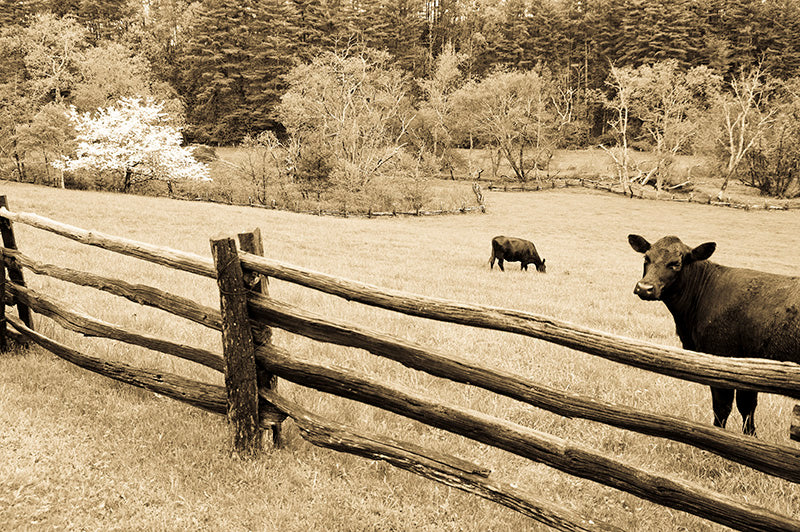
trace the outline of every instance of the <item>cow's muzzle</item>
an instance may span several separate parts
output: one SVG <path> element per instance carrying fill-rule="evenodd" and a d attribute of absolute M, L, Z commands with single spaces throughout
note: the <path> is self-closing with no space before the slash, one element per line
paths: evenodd
<path fill-rule="evenodd" d="M 640 281 L 635 285 L 634 293 L 644 300 L 654 300 L 658 298 L 658 294 L 656 292 L 655 286 L 651 284 Z"/>

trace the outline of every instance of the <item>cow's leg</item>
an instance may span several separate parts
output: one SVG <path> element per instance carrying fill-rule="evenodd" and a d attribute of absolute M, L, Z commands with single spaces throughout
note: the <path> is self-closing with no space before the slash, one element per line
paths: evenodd
<path fill-rule="evenodd" d="M 527 271 L 527 263 L 523 261 L 522 263 L 521 261 L 521 268 L 519 269 Z"/>
<path fill-rule="evenodd" d="M 756 432 L 754 421 L 754 415 L 757 404 L 757 396 L 758 392 L 749 390 L 736 390 L 736 403 L 743 420 L 743 434 L 755 436 Z"/>
<path fill-rule="evenodd" d="M 714 426 L 720 427 L 724 428 L 732 408 L 734 397 L 734 389 L 718 388 L 711 386 L 712 398 L 712 403 L 714 415 Z"/>
<path fill-rule="evenodd" d="M 504 259 L 502 258 L 498 258 L 498 265 L 502 272 L 503 270 L 504 272 L 504 265 L 503 267 L 504 261 Z"/>
<path fill-rule="evenodd" d="M 490 265 L 490 269 L 494 269 L 493 268 L 495 261 L 495 257 L 494 252 L 490 258 L 490 262 L 489 260 Z"/>

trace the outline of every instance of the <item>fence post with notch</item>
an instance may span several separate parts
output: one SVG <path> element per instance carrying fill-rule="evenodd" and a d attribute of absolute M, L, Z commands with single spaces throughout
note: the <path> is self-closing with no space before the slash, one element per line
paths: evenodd
<path fill-rule="evenodd" d="M 260 228 L 256 228 L 252 231 L 238 234 L 239 243 L 241 251 L 261 256 L 265 255 Z M 268 277 L 254 272 L 246 272 L 244 276 L 245 285 L 248 290 L 263 295 L 269 295 L 268 282 Z M 269 390 L 277 389 L 277 377 L 260 367 L 257 362 L 256 370 L 259 385 Z M 255 347 L 270 344 L 272 336 L 272 331 L 270 327 L 251 327 Z M 283 444 L 282 429 L 280 422 L 271 425 L 273 446 L 279 447 Z"/>
<path fill-rule="evenodd" d="M 261 451 L 261 433 L 258 408 L 258 388 L 253 339 L 247 309 L 247 291 L 235 241 L 231 238 L 220 238 L 210 240 L 220 296 L 220 305 L 222 321 L 222 337 L 224 361 L 224 372 L 227 401 L 227 414 L 234 451 L 241 457 L 250 458 L 258 456 Z"/>
<path fill-rule="evenodd" d="M 2 236 L 3 247 L 12 250 L 18 250 L 12 222 L 7 218 L 0 216 L 0 233 Z M 16 262 L 13 257 L 8 257 L 4 254 L 2 258 L 8 273 L 8 280 L 20 286 L 25 286 L 22 270 Z M 33 329 L 33 327 L 30 310 L 27 305 L 16 302 L 17 311 L 20 319 L 28 328 Z M 0 207 L 9 210 L 6 195 L 0 196 Z"/>

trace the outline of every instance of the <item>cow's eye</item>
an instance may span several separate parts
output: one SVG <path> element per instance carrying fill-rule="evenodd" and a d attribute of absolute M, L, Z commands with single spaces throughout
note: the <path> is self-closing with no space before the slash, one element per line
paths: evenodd
<path fill-rule="evenodd" d="M 667 264 L 667 267 L 671 269 L 676 270 L 680 268 L 680 262 L 676 261 L 672 261 Z"/>
<path fill-rule="evenodd" d="M 649 257 L 645 256 L 644 259 L 644 263 L 645 265 L 650 264 L 651 261 Z"/>

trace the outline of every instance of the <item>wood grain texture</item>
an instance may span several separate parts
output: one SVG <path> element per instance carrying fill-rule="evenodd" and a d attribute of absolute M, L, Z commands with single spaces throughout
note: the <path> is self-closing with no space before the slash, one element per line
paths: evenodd
<path fill-rule="evenodd" d="M 457 358 L 381 332 L 323 317 L 266 297 L 251 294 L 249 298 L 250 315 L 255 319 L 262 320 L 282 329 L 320 341 L 364 349 L 376 355 L 390 359 L 413 369 L 456 382 L 474 385 L 566 417 L 574 417 L 592 420 L 621 428 L 685 443 L 711 452 L 769 474 L 795 482 L 800 482 L 800 448 L 774 444 L 715 427 L 709 423 L 699 423 L 673 416 L 658 414 L 601 401 L 574 393 L 570 394 L 540 384 L 511 373 L 501 371 Z"/>
<path fill-rule="evenodd" d="M 0 204 L 0 220 L 9 220 L 22 223 L 43 230 L 51 232 L 75 241 L 144 260 L 172 268 L 197 274 L 202 276 L 214 278 L 215 274 L 213 262 L 207 258 L 199 255 L 145 243 L 96 231 L 90 231 L 52 220 L 48 218 L 31 213 L 15 213 Z"/>
<path fill-rule="evenodd" d="M 299 428 L 301 436 L 314 445 L 364 457 L 373 460 L 381 460 L 421 476 L 481 497 L 512 509 L 539 522 L 561 531 L 610 531 L 619 529 L 592 519 L 550 502 L 537 499 L 533 494 L 491 477 L 490 472 L 484 468 L 455 457 L 424 448 L 418 445 L 356 430 L 315 415 L 271 390 L 261 388 L 260 392 L 265 399 L 290 416 Z"/>
<path fill-rule="evenodd" d="M 224 361 L 221 355 L 209 351 L 149 335 L 138 333 L 121 326 L 103 321 L 76 310 L 69 308 L 67 304 L 28 288 L 8 283 L 8 291 L 33 310 L 52 319 L 65 328 L 92 337 L 103 337 L 143 347 L 194 362 L 216 370 L 222 372 L 224 365 Z"/>
<path fill-rule="evenodd" d="M 3 251 L 0 248 L 0 353 L 8 351 L 8 341 L 6 317 L 6 269 Z"/>
<path fill-rule="evenodd" d="M 760 507 L 737 501 L 725 495 L 688 482 L 636 468 L 592 450 L 557 437 L 483 414 L 434 401 L 399 387 L 389 387 L 344 368 L 320 365 L 291 357 L 282 349 L 270 345 L 259 348 L 257 355 L 269 369 L 280 377 L 301 385 L 378 407 L 415 420 L 553 467 L 571 475 L 592 480 L 632 494 L 660 505 L 687 512 L 738 530 L 753 531 L 798 531 L 800 522 Z"/>
<path fill-rule="evenodd" d="M 237 234 L 241 251 L 263 256 L 264 252 L 262 236 L 259 227 L 251 231 Z M 268 278 L 253 272 L 244 273 L 244 283 L 249 293 L 268 296 Z M 272 338 L 272 329 L 262 324 L 251 323 L 251 331 L 255 347 L 270 343 Z M 265 387 L 271 389 L 277 389 L 277 377 L 256 364 L 256 368 L 259 387 Z M 283 446 L 285 442 L 282 433 L 282 428 L 279 423 L 271 427 L 273 445 L 278 448 Z"/>
<path fill-rule="evenodd" d="M 414 316 L 475 327 L 504 331 L 540 339 L 620 363 L 702 384 L 760 391 L 800 399 L 800 364 L 759 359 L 744 359 L 721 357 L 654 344 L 598 331 L 548 317 L 515 310 L 456 302 L 449 300 L 411 294 L 396 290 L 385 289 L 316 272 L 243 252 L 240 256 L 244 269 L 258 272 L 271 277 L 298 284 L 350 300 Z"/>
<path fill-rule="evenodd" d="M 201 305 L 189 299 L 146 285 L 129 283 L 125 281 L 82 271 L 39 262 L 18 251 L 3 248 L 7 265 L 11 257 L 20 265 L 39 275 L 44 275 L 77 285 L 94 288 L 129 300 L 135 303 L 155 308 L 208 327 L 215 330 L 222 330 L 220 310 L 210 307 Z"/>
<path fill-rule="evenodd" d="M 18 246 L 12 224 L 10 219 L 0 216 L 0 234 L 4 248 L 17 250 Z M 8 273 L 8 279 L 19 285 L 25 286 L 23 273 L 19 265 L 13 259 L 5 263 Z M 17 312 L 20 318 L 29 328 L 33 328 L 30 312 L 26 306 L 17 304 Z M 8 210 L 8 203 L 6 195 L 0 196 L 0 212 Z"/>
<path fill-rule="evenodd" d="M 228 407 L 228 419 L 234 451 L 241 456 L 247 458 L 256 458 L 261 452 L 262 431 L 259 422 L 258 406 L 259 398 L 253 339 L 247 309 L 247 294 L 235 242 L 231 238 L 211 239 L 211 250 L 214 261 L 220 297 L 225 384 Z"/>
<path fill-rule="evenodd" d="M 8 317 L 8 322 L 22 335 L 56 355 L 80 367 L 119 381 L 149 390 L 181 401 L 211 412 L 224 415 L 226 411 L 225 392 L 223 387 L 189 379 L 169 373 L 141 369 L 124 363 L 107 361 L 87 355 L 31 330 L 15 317 Z"/>
<path fill-rule="evenodd" d="M 800 404 L 796 404 L 793 409 L 792 421 L 790 428 L 790 438 L 796 441 L 800 441 Z"/>

